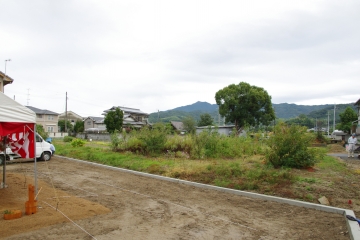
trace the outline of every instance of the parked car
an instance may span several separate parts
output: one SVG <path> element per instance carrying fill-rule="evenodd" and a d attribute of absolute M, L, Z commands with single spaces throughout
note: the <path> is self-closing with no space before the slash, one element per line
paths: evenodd
<path fill-rule="evenodd" d="M 48 161 L 50 160 L 52 155 L 52 151 L 50 149 L 50 144 L 43 139 L 39 134 L 36 134 L 36 158 L 39 160 Z M 12 161 L 16 162 L 21 161 L 31 161 L 34 159 L 31 159 L 21 158 L 21 156 L 17 154 L 12 152 L 10 148 L 6 148 L 6 160 L 8 161 Z M 5 158 L 5 154 L 2 152 L 0 152 L 0 164 L 2 164 Z"/>

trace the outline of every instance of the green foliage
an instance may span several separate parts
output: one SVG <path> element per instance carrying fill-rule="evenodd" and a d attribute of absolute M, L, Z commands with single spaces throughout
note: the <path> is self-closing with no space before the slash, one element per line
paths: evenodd
<path fill-rule="evenodd" d="M 36 124 L 36 132 L 44 139 L 48 138 L 48 136 L 49 136 L 47 132 L 46 133 L 42 125 L 38 124 Z"/>
<path fill-rule="evenodd" d="M 84 122 L 79 120 L 77 120 L 74 126 L 74 131 L 75 133 L 79 133 L 84 132 Z"/>
<path fill-rule="evenodd" d="M 138 132 L 137 137 L 137 138 L 143 142 L 144 149 L 143 149 L 145 154 L 158 154 L 164 150 L 164 147 L 166 140 L 168 132 L 168 129 L 165 124 L 161 123 L 156 123 L 151 128 L 147 126 L 143 128 Z"/>
<path fill-rule="evenodd" d="M 61 132 L 65 132 L 65 120 L 59 120 L 58 123 L 59 131 Z M 72 132 L 73 130 L 73 126 L 69 120 L 66 121 L 67 132 Z"/>
<path fill-rule="evenodd" d="M 270 163 L 277 168 L 283 166 L 293 168 L 301 168 L 314 166 L 314 165 L 323 155 L 314 148 L 309 148 L 311 143 L 314 139 L 314 135 L 306 132 L 306 127 L 303 127 L 295 125 L 288 126 L 284 123 L 279 123 L 275 128 L 275 133 L 269 138 L 268 143 L 269 149 L 266 154 L 266 160 Z"/>
<path fill-rule="evenodd" d="M 105 117 L 104 122 L 106 126 L 107 131 L 110 133 L 114 133 L 115 130 L 121 132 L 123 123 L 123 111 L 122 111 L 118 108 L 116 108 L 116 109 L 107 113 Z"/>
<path fill-rule="evenodd" d="M 187 131 L 187 133 L 194 134 L 196 130 L 196 122 L 194 118 L 190 117 L 187 117 L 182 120 L 183 126 L 185 131 Z"/>
<path fill-rule="evenodd" d="M 300 114 L 298 117 L 287 120 L 286 123 L 290 125 L 292 124 L 296 124 L 301 126 L 305 126 L 309 128 L 312 128 L 314 125 L 314 121 L 309 118 L 304 114 Z"/>
<path fill-rule="evenodd" d="M 251 126 L 255 126 L 261 124 L 267 125 L 275 119 L 275 115 L 273 107 L 272 108 L 271 98 L 266 91 L 262 88 L 256 86 L 252 86 L 249 84 L 241 81 L 238 85 L 232 84 L 218 91 L 215 96 L 216 102 L 219 106 L 219 112 L 221 116 L 225 117 L 226 121 L 227 122 L 235 123 L 237 131 L 247 125 Z"/>
<path fill-rule="evenodd" d="M 119 150 L 121 141 L 119 137 L 119 134 L 115 129 L 114 133 L 112 133 L 110 137 L 111 137 L 111 148 L 113 151 L 117 151 Z"/>
<path fill-rule="evenodd" d="M 63 139 L 64 142 L 70 142 L 75 138 L 70 136 L 69 136 L 65 136 Z"/>
<path fill-rule="evenodd" d="M 209 126 L 213 125 L 213 119 L 209 113 L 204 113 L 206 114 L 201 114 L 200 116 L 200 120 L 198 121 L 198 125 L 199 127 L 204 126 Z"/>
<path fill-rule="evenodd" d="M 344 131 L 345 132 L 349 133 L 351 132 L 352 124 L 353 126 L 352 122 L 358 119 L 357 113 L 350 107 L 347 107 L 344 111 L 339 114 L 340 118 L 340 124 L 337 124 L 337 128 Z"/>
<path fill-rule="evenodd" d="M 71 146 L 74 147 L 81 147 L 85 145 L 83 144 L 87 143 L 83 140 L 81 139 L 73 139 L 71 142 Z"/>

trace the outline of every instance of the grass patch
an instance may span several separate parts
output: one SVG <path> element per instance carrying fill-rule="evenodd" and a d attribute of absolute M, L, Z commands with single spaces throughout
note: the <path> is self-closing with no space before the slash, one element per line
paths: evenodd
<path fill-rule="evenodd" d="M 360 198 L 356 185 L 360 179 L 360 169 L 349 170 L 348 166 L 343 162 L 333 157 L 325 155 L 314 167 L 315 171 L 310 172 L 306 169 L 275 168 L 268 164 L 264 160 L 264 155 L 244 154 L 240 157 L 236 158 L 232 157 L 227 159 L 210 158 L 204 159 L 193 159 L 186 156 L 180 156 L 181 151 L 167 151 L 155 157 L 151 157 L 140 155 L 125 151 L 119 152 L 115 152 L 111 150 L 111 144 L 108 142 L 87 141 L 83 146 L 72 146 L 70 142 L 66 142 L 58 140 L 53 140 L 56 147 L 56 154 L 112 166 L 118 167 L 196 182 L 229 188 L 260 193 L 313 202 L 317 202 L 316 196 L 325 195 L 330 198 L 333 191 L 327 189 L 336 189 L 336 194 L 344 198 L 352 199 Z M 326 151 L 325 147 L 318 151 Z"/>

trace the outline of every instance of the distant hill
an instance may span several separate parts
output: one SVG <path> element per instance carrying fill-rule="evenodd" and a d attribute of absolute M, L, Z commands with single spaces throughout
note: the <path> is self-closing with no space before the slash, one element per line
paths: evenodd
<path fill-rule="evenodd" d="M 150 115 L 148 120 L 152 123 L 159 122 L 182 121 L 185 117 L 190 116 L 198 121 L 201 114 L 208 113 L 212 116 L 215 122 L 220 122 L 224 121 L 220 117 L 218 113 L 218 104 L 211 104 L 207 102 L 201 102 L 199 101 L 193 104 L 179 107 L 170 110 L 152 113 Z M 310 118 L 327 119 L 328 113 L 332 116 L 334 108 L 334 104 L 316 105 L 300 105 L 284 103 L 279 104 L 272 104 L 277 118 L 286 120 L 288 119 L 295 118 L 301 114 L 305 114 Z M 351 106 L 355 110 L 353 103 L 343 104 L 336 105 L 336 122 L 339 118 L 339 113 L 343 112 L 347 106 Z"/>

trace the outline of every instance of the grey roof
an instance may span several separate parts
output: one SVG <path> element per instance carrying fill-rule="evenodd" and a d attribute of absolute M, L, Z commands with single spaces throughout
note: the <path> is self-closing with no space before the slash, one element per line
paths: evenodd
<path fill-rule="evenodd" d="M 60 114 L 44 109 L 45 110 L 41 109 L 40 109 L 30 106 L 25 106 L 37 114 L 53 115 L 58 115 Z"/>
<path fill-rule="evenodd" d="M 109 109 L 104 111 L 103 115 L 104 115 L 108 112 L 116 109 L 117 108 L 118 108 L 124 112 L 125 113 L 130 114 L 132 113 L 137 114 L 144 115 L 148 116 L 149 114 L 144 112 L 139 109 L 125 107 L 119 106 L 113 106 L 113 107 Z"/>
<path fill-rule="evenodd" d="M 104 123 L 104 117 L 96 117 L 90 116 L 85 119 L 86 120 L 88 118 L 92 119 L 95 123 Z"/>
<path fill-rule="evenodd" d="M 183 123 L 181 122 L 175 121 L 171 121 L 171 123 L 174 127 L 176 130 L 183 130 L 184 128 Z"/>

